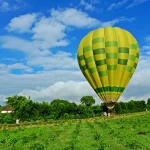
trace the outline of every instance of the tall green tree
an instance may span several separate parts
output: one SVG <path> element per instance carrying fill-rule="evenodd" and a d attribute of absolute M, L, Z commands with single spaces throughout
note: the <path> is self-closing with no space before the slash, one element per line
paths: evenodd
<path fill-rule="evenodd" d="M 26 100 L 28 99 L 24 96 L 13 95 L 15 96 L 7 97 L 6 100 L 7 100 L 6 103 L 7 106 L 12 106 L 10 107 L 16 108 L 20 107 L 21 103 Z"/>
<path fill-rule="evenodd" d="M 147 101 L 147 107 L 146 107 L 149 111 L 150 109 L 150 97 Z"/>
<path fill-rule="evenodd" d="M 147 105 L 150 105 L 150 97 L 147 101 Z"/>
<path fill-rule="evenodd" d="M 127 105 L 128 112 L 134 112 L 135 107 L 136 109 L 135 102 L 132 100 L 128 102 Z"/>
<path fill-rule="evenodd" d="M 61 117 L 63 117 L 64 113 L 68 113 L 68 110 L 70 102 L 66 101 L 68 100 L 63 100 L 58 99 L 54 100 L 51 102 L 51 105 L 52 109 L 51 114 L 55 116 L 56 118 L 57 119 Z"/>
<path fill-rule="evenodd" d="M 86 106 L 93 106 L 91 105 L 95 104 L 95 99 L 91 96 L 83 96 L 80 100 L 80 102 Z"/>
<path fill-rule="evenodd" d="M 33 103 L 35 103 L 31 100 L 26 100 L 22 102 L 20 106 L 21 107 L 18 107 L 15 111 L 15 113 L 16 117 L 21 119 L 22 120 L 28 120 L 32 118 L 33 116 L 33 111 L 32 113 L 33 109 Z"/>

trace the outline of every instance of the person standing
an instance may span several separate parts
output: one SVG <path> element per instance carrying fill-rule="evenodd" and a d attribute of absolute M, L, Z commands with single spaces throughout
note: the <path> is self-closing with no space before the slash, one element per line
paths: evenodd
<path fill-rule="evenodd" d="M 19 126 L 19 121 L 20 121 L 17 117 L 16 121 L 16 125 Z"/>

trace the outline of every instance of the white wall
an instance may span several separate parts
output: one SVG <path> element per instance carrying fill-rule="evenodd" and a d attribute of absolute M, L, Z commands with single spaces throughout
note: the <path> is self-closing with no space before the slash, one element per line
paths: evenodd
<path fill-rule="evenodd" d="M 11 113 L 13 111 L 1 111 L 1 113 Z"/>

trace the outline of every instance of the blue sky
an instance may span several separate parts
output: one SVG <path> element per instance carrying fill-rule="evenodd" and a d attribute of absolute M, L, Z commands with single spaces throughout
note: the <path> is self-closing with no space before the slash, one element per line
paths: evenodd
<path fill-rule="evenodd" d="M 0 19 L 1 17 L 0 29 L 0 104 L 4 104 L 5 98 L 9 96 L 18 94 L 21 95 L 30 96 L 35 101 L 50 101 L 57 98 L 70 100 L 78 103 L 81 97 L 90 93 L 95 98 L 97 103 L 101 102 L 84 78 L 79 69 L 76 58 L 77 51 L 80 40 L 90 31 L 100 27 L 113 26 L 120 27 L 129 31 L 134 35 L 138 42 L 140 47 L 140 60 L 136 71 L 128 86 L 120 99 L 122 101 L 127 101 L 133 99 L 147 100 L 150 96 L 150 82 L 149 78 L 150 74 L 150 62 L 149 58 L 150 54 L 150 26 L 149 28 L 150 21 L 149 17 L 150 11 L 150 0 L 117 0 L 113 1 L 91 0 L 67 0 L 63 1 L 59 0 L 54 1 L 50 0 L 0 0 Z"/>

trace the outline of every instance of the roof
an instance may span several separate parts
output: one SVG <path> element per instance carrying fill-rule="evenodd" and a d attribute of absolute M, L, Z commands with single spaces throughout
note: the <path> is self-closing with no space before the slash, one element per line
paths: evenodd
<path fill-rule="evenodd" d="M 0 111 L 12 111 L 16 109 L 13 108 L 5 108 Z"/>

